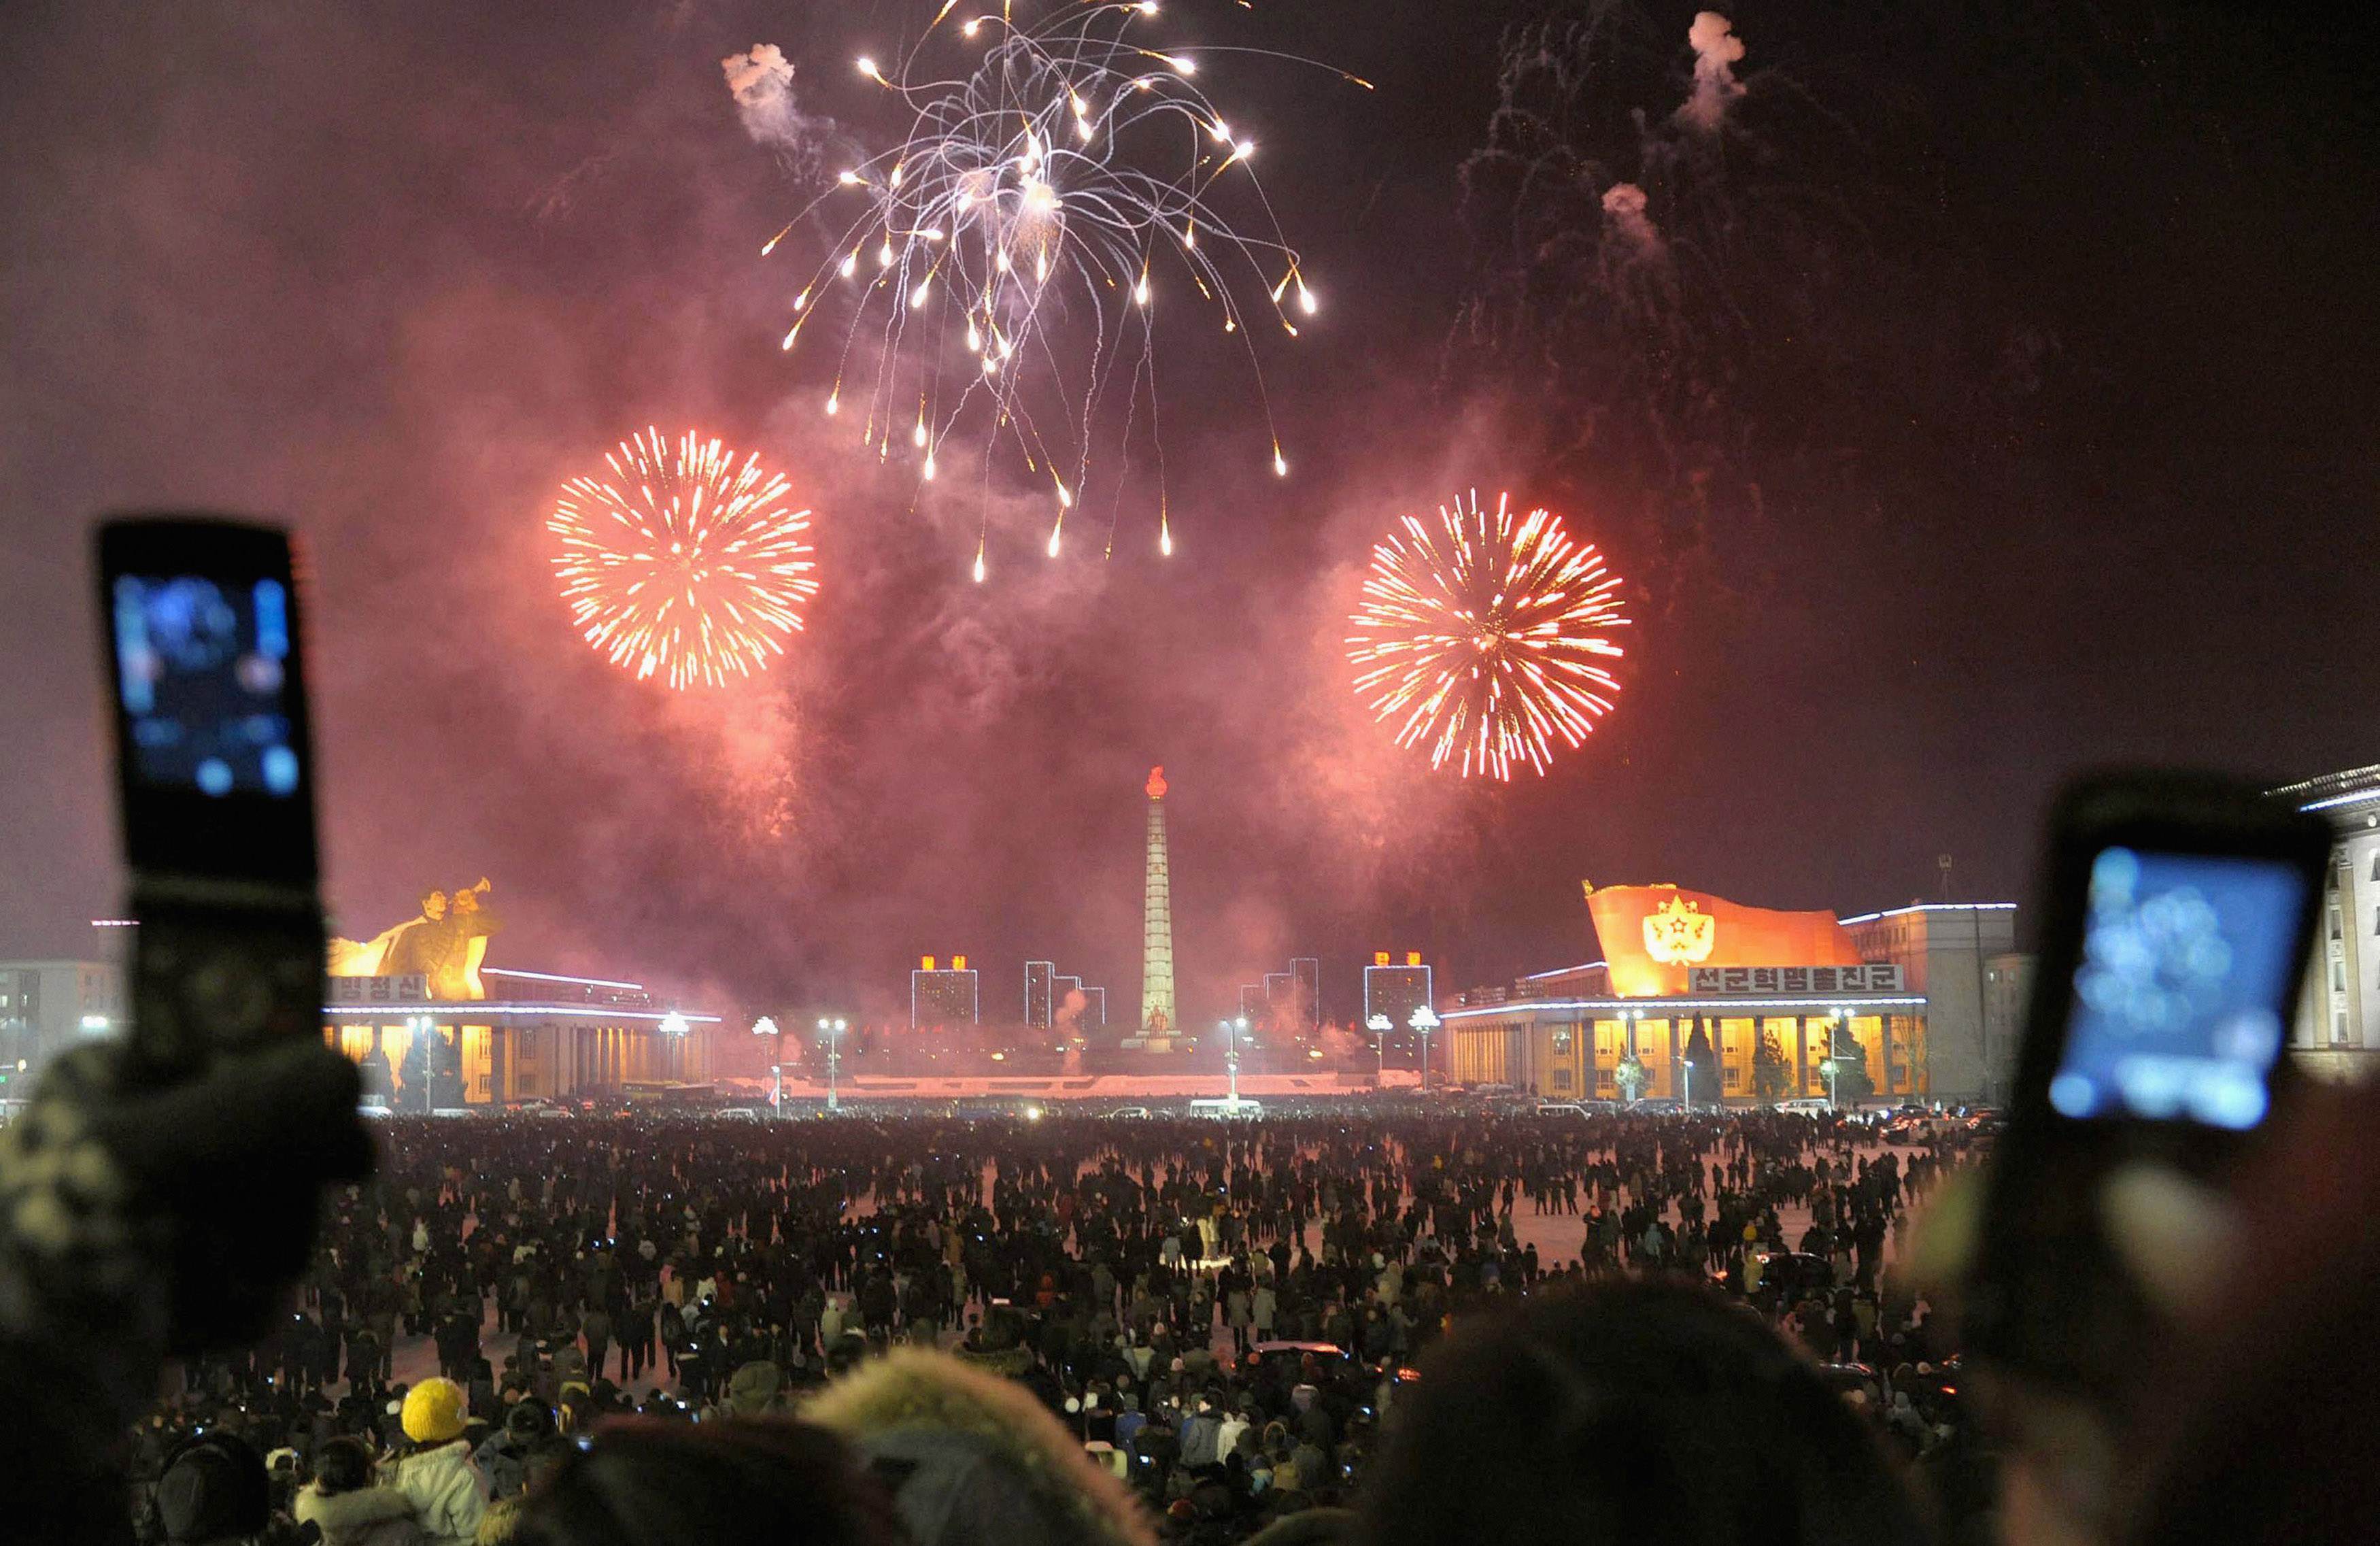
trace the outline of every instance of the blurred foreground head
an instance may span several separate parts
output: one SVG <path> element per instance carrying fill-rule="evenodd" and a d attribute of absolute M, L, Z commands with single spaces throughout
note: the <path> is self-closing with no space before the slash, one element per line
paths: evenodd
<path fill-rule="evenodd" d="M 1432 1546 L 1453 1540 L 1494 1540 L 1501 1546 L 1902 1546 L 1929 1539 L 1916 1508 L 1856 1418 L 1791 1348 L 1757 1319 L 1695 1286 L 1631 1281 L 1536 1301 L 1517 1312 L 1463 1323 L 1422 1361 L 1419 1384 L 1393 1415 L 1387 1451 L 1367 1485 L 1357 1539 L 1367 1546 Z"/>
<path fill-rule="evenodd" d="M 799 1542 L 801 1546 L 899 1546 L 890 1502 L 846 1444 L 819 1427 L 787 1420 L 737 1421 L 699 1427 L 658 1419 L 628 1418 L 606 1424 L 526 1502 L 511 1539 L 527 1546 L 743 1546 L 755 1541 Z"/>

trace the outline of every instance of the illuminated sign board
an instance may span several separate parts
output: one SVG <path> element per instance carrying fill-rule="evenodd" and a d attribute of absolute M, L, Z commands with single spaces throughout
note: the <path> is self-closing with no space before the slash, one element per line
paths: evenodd
<path fill-rule="evenodd" d="M 1689 974 L 1689 992 L 1695 994 L 1736 994 L 1864 992 L 1899 992 L 1903 989 L 1902 968 L 1892 963 L 1838 966 L 1693 968 Z"/>

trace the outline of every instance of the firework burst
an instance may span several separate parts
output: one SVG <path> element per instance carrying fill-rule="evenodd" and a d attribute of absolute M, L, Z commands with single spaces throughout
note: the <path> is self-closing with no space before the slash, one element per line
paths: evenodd
<path fill-rule="evenodd" d="M 1062 6 L 1038 23 L 1015 21 L 1011 5 L 957 27 L 966 40 L 990 39 L 975 67 L 954 79 L 920 74 L 918 61 L 956 3 L 950 0 L 894 74 L 862 57 L 858 73 L 896 97 L 911 124 L 901 145 L 842 170 L 836 185 L 762 248 L 764 256 L 815 212 L 838 234 L 799 294 L 783 347 L 791 350 L 821 310 L 837 312 L 842 348 L 825 412 L 857 420 L 861 439 L 881 459 L 914 457 L 921 480 L 935 480 L 953 433 L 979 441 L 987 466 L 1004 452 L 1051 489 L 1051 555 L 1094 471 L 1092 443 L 1121 422 L 1118 493 L 1136 430 L 1155 448 L 1160 553 L 1175 545 L 1165 504 L 1152 315 L 1167 295 L 1195 292 L 1215 326 L 1247 359 L 1276 475 L 1288 473 L 1250 335 L 1260 325 L 1292 335 L 1320 305 L 1252 172 L 1256 142 L 1238 133 L 1194 81 L 1202 54 L 1252 51 L 1145 47 L 1135 26 L 1158 9 L 1153 1 Z M 1245 233 L 1228 219 L 1217 200 L 1258 216 L 1259 227 Z"/>
<path fill-rule="evenodd" d="M 1432 765 L 1508 780 L 1519 762 L 1546 773 L 1557 741 L 1575 749 L 1611 707 L 1620 686 L 1609 668 L 1624 651 L 1606 635 L 1627 625 L 1617 592 L 1621 584 L 1593 544 L 1574 542 L 1553 514 L 1540 507 L 1517 517 L 1501 493 L 1493 513 L 1482 512 L 1475 495 L 1441 508 L 1435 528 L 1411 516 L 1378 547 L 1345 641 L 1359 696 L 1404 747 L 1428 743 Z"/>
<path fill-rule="evenodd" d="M 563 594 L 584 638 L 613 663 L 645 679 L 659 676 L 673 688 L 720 685 L 763 671 L 804 623 L 800 606 L 817 593 L 812 548 L 804 541 L 811 512 L 790 508 L 788 484 L 758 462 L 689 432 L 670 444 L 652 428 L 606 455 L 611 476 L 576 477 L 565 484 L 546 526 L 559 544 L 552 559 Z"/>

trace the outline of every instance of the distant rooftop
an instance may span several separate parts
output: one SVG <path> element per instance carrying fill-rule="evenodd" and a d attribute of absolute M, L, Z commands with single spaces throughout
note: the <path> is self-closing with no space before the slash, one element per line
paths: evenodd
<path fill-rule="evenodd" d="M 2325 774 L 2269 791 L 2274 797 L 2290 800 L 2301 812 L 2315 812 L 2364 801 L 2380 802 L 2380 763 Z"/>

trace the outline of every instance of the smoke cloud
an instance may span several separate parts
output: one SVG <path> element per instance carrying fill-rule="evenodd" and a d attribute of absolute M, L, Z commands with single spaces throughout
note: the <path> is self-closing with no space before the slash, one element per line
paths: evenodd
<path fill-rule="evenodd" d="M 1724 121 L 1730 102 L 1744 93 L 1745 88 L 1735 77 L 1734 67 L 1746 55 L 1743 40 L 1733 33 L 1730 19 L 1714 11 L 1697 12 L 1688 34 L 1689 44 L 1696 55 L 1693 94 L 1678 108 L 1677 118 L 1682 124 L 1706 133 L 1716 132 Z"/>
<path fill-rule="evenodd" d="M 1654 257 L 1662 250 L 1663 243 L 1658 228 L 1646 213 L 1647 196 L 1644 189 L 1633 183 L 1615 183 L 1603 193 L 1600 203 L 1609 228 L 1629 256 Z"/>
<path fill-rule="evenodd" d="M 721 63 L 726 84 L 735 101 L 742 124 L 754 141 L 775 148 L 805 165 L 813 165 L 822 157 L 836 133 L 832 120 L 803 112 L 795 99 L 794 65 L 775 43 L 753 45 L 747 54 L 726 56 Z"/>

